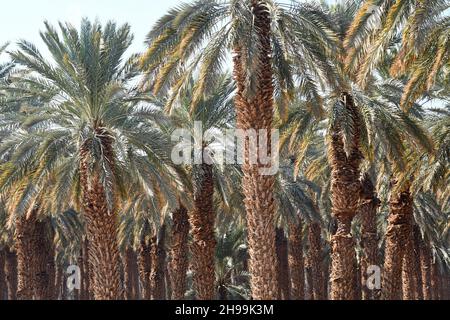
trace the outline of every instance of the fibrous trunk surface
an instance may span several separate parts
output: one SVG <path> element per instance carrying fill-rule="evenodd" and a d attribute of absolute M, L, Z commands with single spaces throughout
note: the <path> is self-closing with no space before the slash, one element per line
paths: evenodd
<path fill-rule="evenodd" d="M 369 275 L 368 272 L 370 266 L 374 266 L 379 267 L 380 261 L 378 247 L 377 218 L 377 212 L 380 202 L 376 195 L 374 186 L 369 176 L 365 174 L 362 180 L 362 192 L 361 196 L 362 202 L 359 211 L 361 219 L 361 240 L 360 245 L 362 249 L 361 264 L 361 278 L 362 300 L 376 300 L 380 298 L 380 290 L 372 286 L 367 285 Z"/>
<path fill-rule="evenodd" d="M 285 300 L 290 300 L 290 276 L 288 258 L 288 242 L 283 229 L 278 228 L 276 232 L 276 244 L 278 264 L 278 274 L 279 290 L 279 295 L 280 299 Z"/>
<path fill-rule="evenodd" d="M 186 208 L 181 206 L 179 209 L 174 212 L 172 217 L 173 223 L 171 232 L 172 236 L 171 251 L 170 274 L 172 289 L 172 300 L 183 300 L 185 296 L 187 286 L 187 282 L 186 276 L 189 264 L 188 263 L 188 246 L 189 224 L 189 219 Z"/>
<path fill-rule="evenodd" d="M 164 272 L 166 268 L 166 251 L 165 247 L 166 227 L 164 224 L 159 231 L 158 239 L 156 236 L 152 242 L 153 245 L 152 250 L 152 261 L 156 262 L 152 264 L 152 269 L 150 279 L 152 290 L 152 294 L 153 300 L 162 300 L 166 299 L 165 275 Z"/>
<path fill-rule="evenodd" d="M 273 196 L 275 177 L 271 175 L 263 175 L 261 169 L 269 167 L 259 159 L 258 163 L 250 163 L 249 158 L 249 141 L 246 140 L 244 150 L 244 163 L 242 167 L 243 176 L 242 183 L 247 220 L 249 254 L 250 258 L 249 265 L 252 298 L 257 300 L 278 299 L 277 267 L 275 241 L 275 227 L 274 223 L 275 207 Z M 241 44 L 237 44 L 234 49 L 234 75 L 237 85 L 237 91 L 235 97 L 235 104 L 237 116 L 237 128 L 245 130 L 252 129 L 257 132 L 261 129 L 265 129 L 265 142 L 271 141 L 271 133 L 273 118 L 273 74 L 272 70 L 270 33 L 271 19 L 266 6 L 266 1 L 251 0 L 251 5 L 254 18 L 254 26 L 256 34 L 258 51 L 252 58 L 257 69 L 249 76 L 247 68 L 245 46 Z M 254 88 L 247 87 L 248 77 L 253 77 Z M 270 158 L 272 152 L 269 146 L 267 154 Z M 247 94 L 253 90 L 253 94 Z"/>
<path fill-rule="evenodd" d="M 189 221 L 191 229 L 192 241 L 190 248 L 192 255 L 193 284 L 196 292 L 197 299 L 202 300 L 210 300 L 214 299 L 216 294 L 215 281 L 215 254 L 216 242 L 214 230 L 215 224 L 215 215 L 213 205 L 213 196 L 214 190 L 212 166 L 207 164 L 203 164 L 194 166 L 194 209 L 190 212 Z"/>
<path fill-rule="evenodd" d="M 331 300 L 353 300 L 355 297 L 355 289 L 357 286 L 355 243 L 351 233 L 351 227 L 352 221 L 356 214 L 360 203 L 360 167 L 362 155 L 359 149 L 360 141 L 360 124 L 361 122 L 358 110 L 351 95 L 344 92 L 341 97 L 342 105 L 351 116 L 353 123 L 354 130 L 351 145 L 351 147 L 346 148 L 344 144 L 344 139 L 341 124 L 337 123 L 332 128 L 328 154 L 331 171 L 331 186 L 332 214 L 337 222 L 337 232 L 333 235 L 331 240 L 332 254 L 332 260 L 330 280 L 331 288 Z"/>
<path fill-rule="evenodd" d="M 401 300 L 402 296 L 402 265 L 406 250 L 406 245 L 410 236 L 412 225 L 412 199 L 409 191 L 409 187 L 405 187 L 404 191 L 391 195 L 390 204 L 390 211 L 388 219 L 388 225 L 386 233 L 385 258 L 383 274 L 382 289 L 383 300 Z M 394 180 L 393 186 L 397 183 Z"/>
<path fill-rule="evenodd" d="M 302 222 L 300 219 L 297 221 L 289 223 L 289 234 L 288 243 L 289 247 L 288 251 L 289 255 L 288 258 L 291 282 L 291 299 L 296 300 L 305 300 L 305 270 L 303 252 L 302 229 Z"/>
<path fill-rule="evenodd" d="M 311 273 L 311 277 L 309 285 L 311 289 L 311 293 L 310 300 L 326 300 L 326 294 L 324 291 L 324 284 L 323 275 L 324 271 L 322 251 L 321 230 L 320 224 L 316 222 L 312 222 L 309 226 L 308 231 L 308 241 L 309 245 L 306 262 L 307 268 Z"/>
<path fill-rule="evenodd" d="M 118 300 L 123 299 L 123 290 L 121 282 L 121 266 L 117 235 L 118 229 L 118 219 L 114 203 L 108 203 L 106 192 L 99 173 L 100 168 L 98 168 L 93 157 L 90 153 L 90 145 L 93 141 L 87 140 L 82 146 L 80 152 L 80 182 L 82 190 L 82 196 L 84 213 L 86 221 L 87 236 L 89 241 L 89 262 L 93 277 L 91 285 L 95 300 Z M 106 130 L 99 128 L 96 131 L 97 138 L 101 140 L 102 151 L 107 163 L 110 168 L 114 168 L 113 159 L 112 138 Z M 114 198 L 109 200 L 113 202 Z"/>

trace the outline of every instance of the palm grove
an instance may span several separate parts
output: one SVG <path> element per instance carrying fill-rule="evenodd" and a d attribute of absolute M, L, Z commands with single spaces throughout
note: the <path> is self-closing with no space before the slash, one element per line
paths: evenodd
<path fill-rule="evenodd" d="M 449 299 L 450 269 L 449 196 L 450 120 L 449 97 L 450 54 L 449 1 L 390 0 L 344 1 L 334 4 L 253 0 L 198 0 L 175 7 L 157 21 L 146 37 L 146 52 L 130 56 L 126 53 L 133 39 L 129 25 L 104 24 L 83 19 L 79 28 L 64 22 L 55 27 L 46 22 L 40 35 L 50 55 L 44 57 L 35 45 L 25 40 L 0 50 L 9 60 L 0 66 L 0 299 L 93 299 L 102 300 L 129 299 L 212 299 L 375 300 Z M 225 146 L 214 139 L 200 145 L 201 163 L 174 164 L 171 157 L 175 144 L 170 135 L 179 127 L 195 134 L 197 122 L 202 123 L 202 132 L 234 129 L 267 129 L 263 141 L 271 141 L 273 129 L 279 130 L 279 172 L 275 175 L 260 174 L 268 165 L 261 159 L 252 163 L 250 140 L 243 144 L 243 164 L 235 165 L 212 161 Z M 67 287 L 72 265 L 80 280 L 80 288 Z"/>

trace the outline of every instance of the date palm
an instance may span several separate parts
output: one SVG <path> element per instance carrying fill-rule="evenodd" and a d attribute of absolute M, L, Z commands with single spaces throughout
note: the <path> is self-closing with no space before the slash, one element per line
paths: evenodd
<path fill-rule="evenodd" d="M 192 175 L 192 185 L 193 209 L 188 213 L 192 239 L 190 249 L 192 256 L 193 281 L 198 300 L 213 300 L 216 295 L 214 254 L 216 246 L 215 228 L 216 216 L 214 201 L 215 191 L 221 197 L 225 195 L 227 185 L 222 182 L 226 180 L 223 174 L 224 166 L 214 155 L 225 151 L 226 141 L 218 138 L 214 141 L 207 141 L 208 137 L 216 131 L 231 128 L 234 118 L 232 94 L 235 88 L 230 78 L 223 75 L 217 82 L 212 91 L 200 101 L 195 109 L 191 110 L 194 89 L 194 85 L 188 86 L 180 102 L 172 110 L 173 129 L 178 127 L 186 130 L 195 140 L 195 144 L 201 148 L 193 151 L 194 161 L 191 165 L 187 164 L 186 170 Z M 201 163 L 196 162 L 197 157 L 201 159 Z M 190 155 L 192 151 L 183 151 Z"/>
<path fill-rule="evenodd" d="M 318 7 L 307 5 L 295 5 L 291 7 L 268 0 L 234 0 L 227 2 L 211 0 L 201 0 L 188 4 L 183 4 L 171 10 L 167 15 L 160 19 L 149 34 L 147 40 L 149 47 L 142 58 L 142 65 L 147 75 L 145 85 L 155 93 L 169 89 L 174 99 L 168 99 L 167 108 L 176 99 L 194 72 L 199 71 L 199 78 L 195 87 L 191 108 L 195 109 L 198 102 L 211 88 L 221 69 L 225 68 L 225 61 L 229 52 L 233 52 L 233 72 L 237 87 L 235 98 L 235 105 L 237 117 L 237 129 L 267 129 L 267 141 L 270 141 L 274 107 L 274 93 L 277 88 L 276 98 L 286 102 L 293 87 L 291 67 L 287 57 L 292 56 L 300 62 L 297 67 L 304 90 L 312 97 L 311 108 L 320 110 L 320 100 L 317 86 L 310 80 L 309 73 L 314 72 L 322 75 L 332 69 L 324 60 L 325 52 L 330 43 L 331 35 L 322 23 L 323 15 Z M 276 299 L 278 294 L 275 264 L 275 230 L 274 221 L 275 209 L 273 195 L 275 177 L 262 175 L 258 172 L 265 168 L 261 163 L 253 164 L 248 163 L 248 145 L 243 170 L 242 187 L 244 191 L 248 225 L 252 294 L 253 299 Z"/>
<path fill-rule="evenodd" d="M 146 120 L 154 116 L 156 112 L 129 99 L 134 95 L 129 85 L 133 75 L 131 64 L 123 62 L 123 57 L 132 40 L 128 25 L 118 26 L 110 22 L 103 27 L 99 24 L 83 20 L 79 31 L 69 24 L 60 24 L 58 33 L 48 22 L 41 36 L 51 53 L 52 62 L 46 61 L 35 46 L 25 41 L 18 42 L 19 50 L 10 54 L 16 62 L 30 71 L 18 73 L 12 85 L 7 88 L 18 102 L 28 103 L 30 114 L 25 118 L 16 121 L 24 130 L 13 133 L 3 141 L 4 151 L 14 154 L 9 167 L 4 173 L 3 182 L 8 184 L 27 172 L 15 172 L 11 166 L 20 162 L 23 168 L 37 168 L 29 185 L 27 197 L 45 192 L 43 188 L 49 179 L 53 179 L 54 207 L 66 203 L 67 192 L 74 191 L 73 202 L 81 204 L 85 218 L 90 250 L 89 258 L 93 276 L 92 288 L 96 299 L 122 299 L 123 293 L 120 278 L 120 262 L 117 239 L 117 204 L 125 175 L 134 169 L 135 175 L 140 177 L 141 184 L 149 187 L 156 170 L 149 176 L 149 168 L 162 168 L 165 155 L 164 139 Z M 135 146 L 140 151 L 128 152 L 125 145 Z M 33 157 L 21 157 L 30 151 Z M 136 166 L 136 158 L 140 159 L 141 166 Z M 32 101 L 39 101 L 39 106 L 33 105 Z M 78 190 L 81 198 L 77 198 Z"/>
<path fill-rule="evenodd" d="M 347 68 L 356 74 L 357 82 L 364 87 L 368 84 L 372 73 L 383 64 L 386 56 L 390 54 L 393 43 L 401 37 L 400 47 L 395 54 L 391 69 L 391 75 L 396 76 L 409 76 L 408 82 L 404 89 L 401 101 L 402 108 L 406 110 L 426 91 L 431 89 L 440 70 L 448 67 L 449 59 L 449 27 L 450 19 L 445 13 L 450 5 L 448 0 L 414 1 L 401 0 L 397 1 L 378 0 L 363 1 L 346 35 L 345 46 L 349 53 L 347 57 Z"/>

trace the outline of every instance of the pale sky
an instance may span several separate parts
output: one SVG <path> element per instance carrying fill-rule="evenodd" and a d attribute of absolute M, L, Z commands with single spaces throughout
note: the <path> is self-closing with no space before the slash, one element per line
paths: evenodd
<path fill-rule="evenodd" d="M 21 38 L 33 42 L 46 55 L 45 47 L 39 36 L 39 31 L 43 29 L 43 21 L 47 20 L 56 25 L 58 21 L 69 22 L 78 27 L 82 17 L 87 17 L 93 20 L 97 18 L 102 22 L 113 20 L 119 23 L 129 22 L 135 40 L 129 52 L 140 52 L 144 50 L 143 43 L 147 34 L 155 22 L 171 8 L 183 2 L 179 0 L 1 0 L 0 27 L 0 45 L 10 41 L 12 49 L 15 42 Z M 282 2 L 290 2 L 290 0 L 282 0 Z M 3 55 L 0 60 L 6 59 Z M 188 2 L 192 0 L 184 0 Z"/>
<path fill-rule="evenodd" d="M 82 17 L 87 17 L 93 20 L 97 18 L 102 22 L 113 20 L 119 23 L 123 23 L 128 22 L 134 35 L 134 40 L 132 48 L 132 52 L 139 52 L 143 50 L 143 42 L 147 33 L 149 32 L 153 24 L 172 7 L 182 2 L 178 0 L 6 0 L 1 0 L 0 27 L 0 45 L 8 41 L 12 44 L 19 39 L 25 39 L 37 45 L 39 49 L 43 51 L 44 46 L 39 36 L 39 31 L 43 29 L 43 21 L 47 20 L 56 25 L 58 21 L 67 21 L 78 26 Z"/>

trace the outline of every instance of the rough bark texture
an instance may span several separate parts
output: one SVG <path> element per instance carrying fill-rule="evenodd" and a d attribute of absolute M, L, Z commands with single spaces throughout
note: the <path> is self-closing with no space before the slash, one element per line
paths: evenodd
<path fill-rule="evenodd" d="M 415 260 L 414 266 L 415 278 L 417 279 L 416 294 L 416 299 L 421 300 L 423 300 L 423 282 L 421 269 L 420 254 L 420 249 L 421 235 L 419 227 L 416 224 L 413 228 L 413 233 L 414 241 L 413 246 L 414 244 L 414 262 Z"/>
<path fill-rule="evenodd" d="M 166 263 L 165 262 L 164 276 L 164 280 L 166 291 L 166 296 L 167 300 L 171 300 L 172 294 L 172 286 L 170 273 L 169 268 L 170 258 L 170 254 L 169 256 Z"/>
<path fill-rule="evenodd" d="M 93 277 L 92 289 L 96 300 L 116 300 L 123 299 L 123 290 L 120 279 L 120 257 L 118 247 L 117 235 L 118 229 L 118 219 L 114 204 L 108 205 L 107 196 L 100 177 L 99 172 L 100 168 L 95 168 L 98 164 L 90 153 L 90 145 L 92 142 L 89 138 L 82 146 L 80 152 L 80 182 L 82 190 L 82 197 L 84 213 L 86 219 L 87 235 L 89 242 L 89 262 Z M 113 167 L 113 152 L 112 145 L 113 141 L 106 129 L 98 128 L 96 132 L 97 139 L 101 139 L 102 151 L 108 166 Z M 114 198 L 110 200 L 114 203 Z"/>
<path fill-rule="evenodd" d="M 431 294 L 432 300 L 440 300 L 440 288 L 441 284 L 438 265 L 436 261 L 434 261 L 431 265 Z"/>
<path fill-rule="evenodd" d="M 279 298 L 283 300 L 290 300 L 290 276 L 288 260 L 288 242 L 286 238 L 285 233 L 283 229 L 280 228 L 276 230 L 276 243 L 278 266 L 278 272 L 279 294 Z"/>
<path fill-rule="evenodd" d="M 413 222 L 408 233 L 408 239 L 405 245 L 405 252 L 403 260 L 402 271 L 402 286 L 403 300 L 416 300 L 420 298 L 418 292 L 419 283 L 419 279 L 417 273 L 417 259 L 418 255 L 416 255 L 414 242 L 414 237 Z"/>
<path fill-rule="evenodd" d="M 124 269 L 124 276 L 125 298 L 128 300 L 138 300 L 139 296 L 139 291 L 137 275 L 138 275 L 137 257 L 135 252 L 132 247 L 127 247 L 125 251 L 123 259 Z"/>
<path fill-rule="evenodd" d="M 313 286 L 313 282 L 312 269 L 311 265 L 307 262 L 309 262 L 308 256 L 307 259 L 305 261 L 305 286 L 306 284 L 305 291 L 305 298 L 308 300 L 314 300 Z"/>
<path fill-rule="evenodd" d="M 35 286 L 34 291 L 35 299 L 40 300 L 50 300 L 54 299 L 55 283 L 54 284 L 55 276 L 55 268 L 54 253 L 55 251 L 53 241 L 54 236 L 49 217 L 40 221 L 36 221 L 35 224 L 33 240 L 33 247 L 34 254 L 33 258 Z"/>
<path fill-rule="evenodd" d="M 288 258 L 291 281 L 291 299 L 296 300 L 305 300 L 305 270 L 303 252 L 302 229 L 302 223 L 300 219 L 296 222 L 290 222 L 289 227 L 289 236 L 288 240 L 289 248 L 289 254 Z"/>
<path fill-rule="evenodd" d="M 390 201 L 390 211 L 388 219 L 388 225 L 386 233 L 386 239 L 385 258 L 382 283 L 382 295 L 385 300 L 400 300 L 402 297 L 402 264 L 411 230 L 412 214 L 413 209 L 412 204 L 412 200 L 408 186 L 403 191 L 397 194 L 392 194 Z"/>
<path fill-rule="evenodd" d="M 362 160 L 362 155 L 359 149 L 360 141 L 360 124 L 361 122 L 357 108 L 351 95 L 347 93 L 343 93 L 341 97 L 342 104 L 351 116 L 353 121 L 354 131 L 353 140 L 351 144 L 350 150 L 345 150 L 344 142 L 341 125 L 338 123 L 332 128 L 328 154 L 331 171 L 331 186 L 332 214 L 337 222 L 337 232 L 333 235 L 331 240 L 332 254 L 332 267 L 330 279 L 331 285 L 331 300 L 353 300 L 355 296 L 356 276 L 356 266 L 355 243 L 351 233 L 351 224 L 353 219 L 357 213 L 360 201 L 360 172 L 359 168 Z"/>
<path fill-rule="evenodd" d="M 57 299 L 58 300 L 63 298 L 62 293 L 62 288 L 63 284 L 64 286 L 66 285 L 64 282 L 64 271 L 62 266 L 58 265 L 57 264 L 55 275 L 55 299 Z"/>
<path fill-rule="evenodd" d="M 17 300 L 17 259 L 16 252 L 12 251 L 11 249 L 7 248 L 5 254 L 5 272 L 6 284 L 8 293 L 7 300 Z"/>
<path fill-rule="evenodd" d="M 173 223 L 171 233 L 171 252 L 170 273 L 172 289 L 172 300 L 184 300 L 187 284 L 186 276 L 189 264 L 188 263 L 188 246 L 189 224 L 189 219 L 186 208 L 181 206 L 179 209 L 174 212 L 172 217 Z"/>
<path fill-rule="evenodd" d="M 274 217 L 275 213 L 275 205 L 273 196 L 275 177 L 262 174 L 261 169 L 269 167 L 259 159 L 257 164 L 249 162 L 249 143 L 247 139 L 244 149 L 244 163 L 242 167 L 243 176 L 242 183 L 245 207 L 247 216 L 249 254 L 250 258 L 249 267 L 252 298 L 256 300 L 278 299 L 278 292 L 276 258 Z M 234 50 L 234 75 L 237 85 L 237 91 L 235 97 L 235 102 L 237 117 L 237 128 L 245 130 L 252 129 L 256 130 L 263 129 L 267 130 L 267 141 L 271 141 L 271 132 L 273 120 L 273 73 L 271 63 L 271 48 L 270 33 L 271 19 L 266 6 L 266 1 L 251 0 L 251 4 L 254 17 L 254 25 L 257 35 L 255 40 L 260 49 L 252 58 L 257 68 L 252 74 L 247 74 L 245 46 L 237 44 Z M 253 88 L 246 87 L 248 76 L 252 78 Z M 269 157 L 272 151 L 268 149 Z"/>
<path fill-rule="evenodd" d="M 359 209 L 359 213 L 361 218 L 361 240 L 360 245 L 362 249 L 361 264 L 361 278 L 362 300 L 375 300 L 379 299 L 380 291 L 376 289 L 372 290 L 367 286 L 368 276 L 368 266 L 379 266 L 380 261 L 379 257 L 378 244 L 377 223 L 376 218 L 377 212 L 380 202 L 376 195 L 374 186 L 368 174 L 365 174 L 362 180 L 362 187 L 361 198 L 362 202 Z"/>
<path fill-rule="evenodd" d="M 6 278 L 5 273 L 5 262 L 6 258 L 5 255 L 5 251 L 4 249 L 0 249 L 0 300 L 6 300 L 7 294 Z"/>
<path fill-rule="evenodd" d="M 151 268 L 152 263 L 151 258 L 151 245 L 146 242 L 145 239 L 142 239 L 139 247 L 138 254 L 138 262 L 139 276 L 142 289 L 142 300 L 151 300 L 151 291 L 150 278 L 151 272 L 152 266 Z"/>
<path fill-rule="evenodd" d="M 324 268 L 322 258 L 321 228 L 319 223 L 310 223 L 308 230 L 308 240 L 309 246 L 307 255 L 306 259 L 306 263 L 307 269 L 309 269 L 311 273 L 311 281 L 309 284 L 312 291 L 312 295 L 310 297 L 311 300 L 326 300 L 326 293 L 324 292 L 323 273 Z"/>
<path fill-rule="evenodd" d="M 192 242 L 190 248 L 192 255 L 193 283 L 196 293 L 197 300 L 211 300 L 215 298 L 215 262 L 214 264 L 215 255 L 216 241 L 214 231 L 215 219 L 215 215 L 213 207 L 213 197 L 214 187 L 212 166 L 205 164 L 194 166 L 194 208 L 190 214 L 189 219 L 192 237 Z"/>
<path fill-rule="evenodd" d="M 424 300 L 432 300 L 431 289 L 431 254 L 430 250 L 428 246 L 420 236 L 419 242 L 420 258 L 420 262 L 422 282 L 422 291 Z"/>
<path fill-rule="evenodd" d="M 167 258 L 165 247 L 166 230 L 166 226 L 164 224 L 161 228 L 157 239 L 155 237 L 152 243 L 152 261 L 156 262 L 152 264 L 152 269 L 150 279 L 152 290 L 152 294 L 153 300 L 165 300 L 166 298 L 165 277 L 164 272 L 166 268 L 166 256 Z"/>
<path fill-rule="evenodd" d="M 82 246 L 81 254 L 82 258 L 83 276 L 81 280 L 82 280 L 82 285 L 83 289 L 81 297 L 82 300 L 91 300 L 94 298 L 93 293 L 91 287 L 91 285 L 93 277 L 90 266 L 89 261 L 89 243 L 88 239 L 84 239 Z"/>
<path fill-rule="evenodd" d="M 33 266 L 34 247 L 33 243 L 34 237 L 34 230 L 37 219 L 36 218 L 38 208 L 32 208 L 27 216 L 18 217 L 16 221 L 15 237 L 15 241 L 17 257 L 17 269 L 18 279 L 17 300 L 32 300 L 34 292 L 34 264 Z"/>

